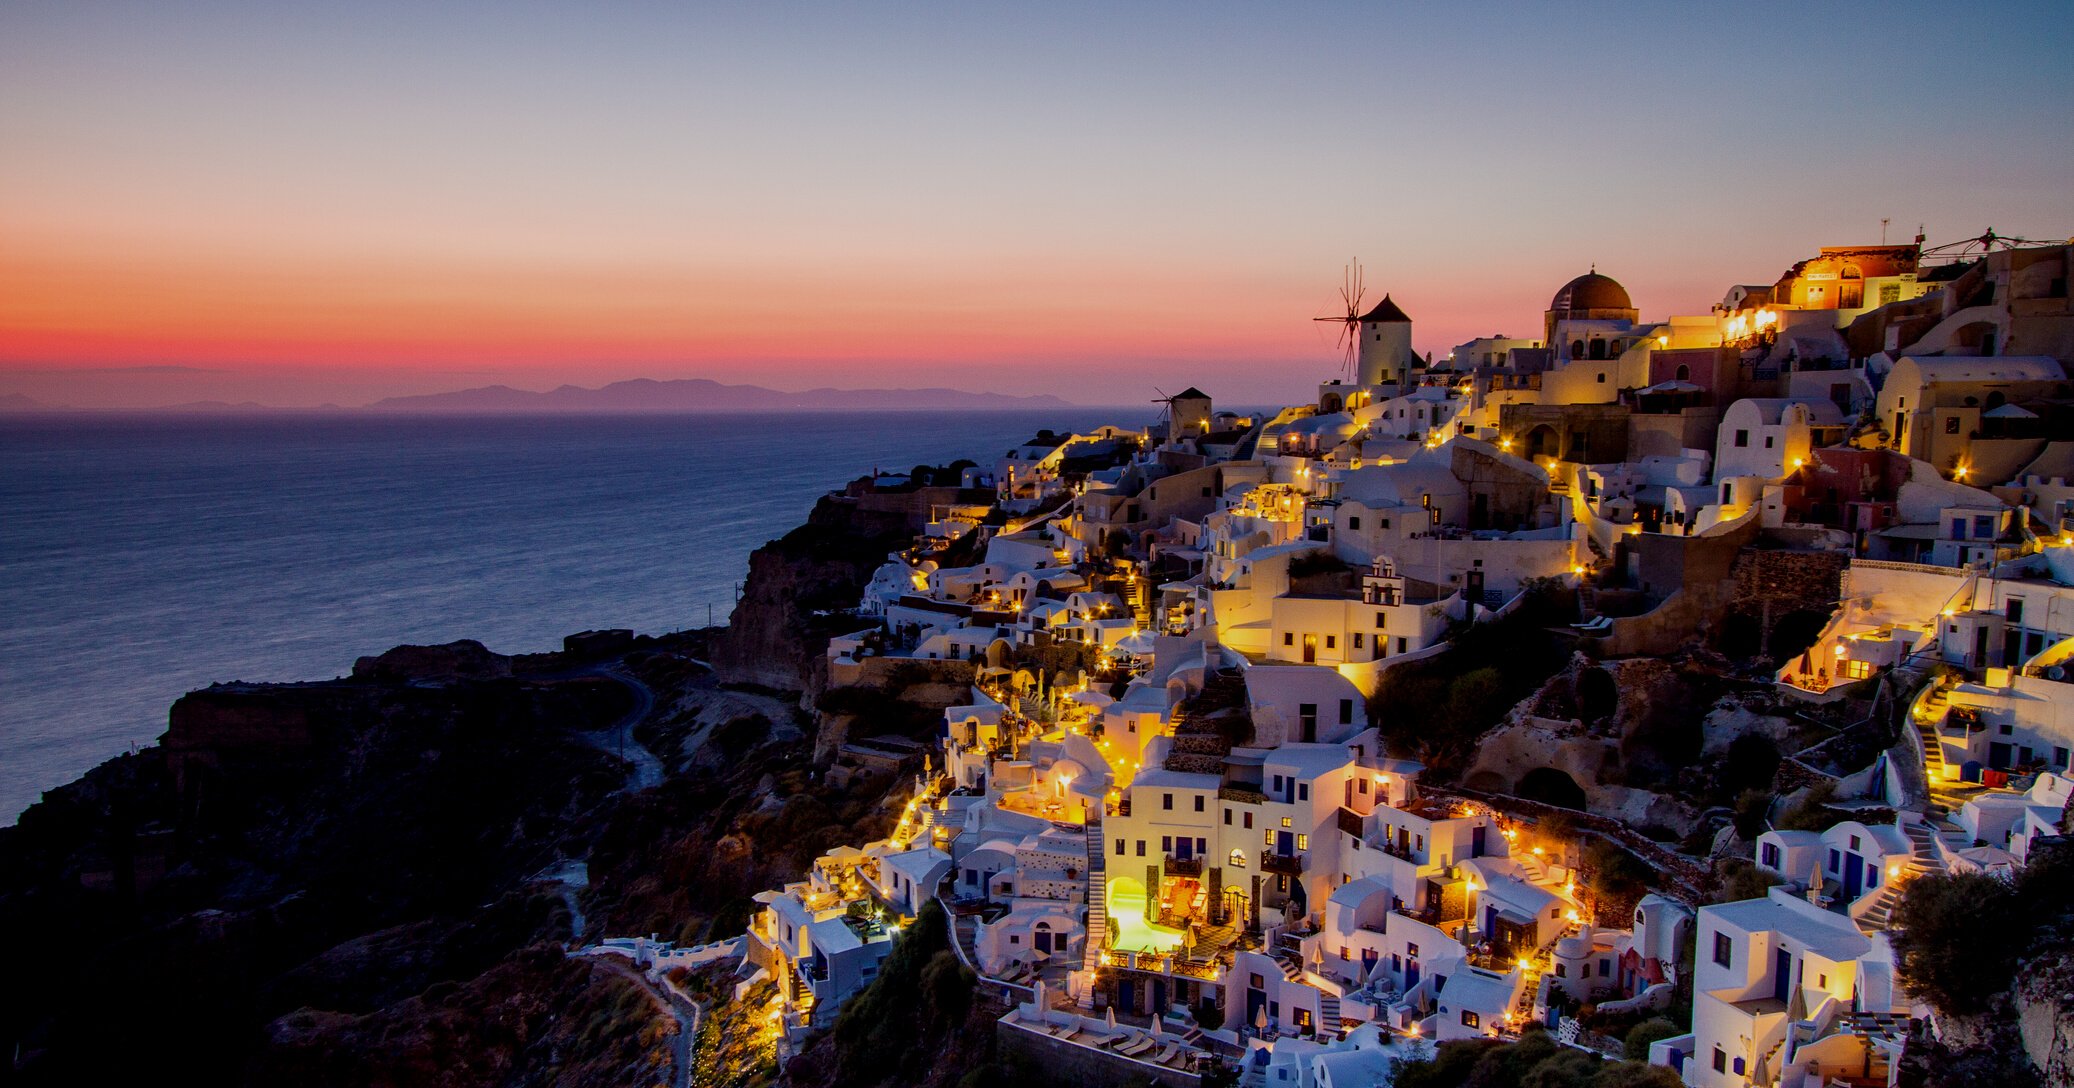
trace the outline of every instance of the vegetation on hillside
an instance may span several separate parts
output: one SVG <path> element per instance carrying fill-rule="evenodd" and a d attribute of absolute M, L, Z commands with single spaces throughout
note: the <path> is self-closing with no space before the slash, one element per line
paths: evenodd
<path fill-rule="evenodd" d="M 1516 1044 L 1484 1040 L 1458 1040 L 1440 1044 L 1433 1058 L 1406 1063 L 1397 1072 L 1394 1088 L 1635 1088 L 1680 1088 L 1682 1082 L 1670 1069 L 1633 1060 L 1609 1061 L 1588 1052 L 1559 1044 L 1544 1030 L 1529 1030 Z"/>
<path fill-rule="evenodd" d="M 1559 638 L 1545 628 L 1541 610 L 1530 600 L 1519 612 L 1501 619 L 1471 626 L 1456 633 L 1447 653 L 1398 665 L 1383 673 L 1376 694 L 1370 701 L 1370 716 L 1392 750 L 1413 755 L 1436 768 L 1459 769 L 1469 762 L 1476 740 L 1513 706 L 1536 691 L 1568 662 L 1568 651 Z"/>

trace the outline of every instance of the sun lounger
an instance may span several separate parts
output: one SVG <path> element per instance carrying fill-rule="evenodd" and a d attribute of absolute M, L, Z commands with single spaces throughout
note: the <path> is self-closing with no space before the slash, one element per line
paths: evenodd
<path fill-rule="evenodd" d="M 1150 1036 L 1141 1036 L 1135 1040 L 1116 1049 L 1117 1052 L 1126 1056 L 1135 1057 L 1152 1049 L 1157 1044 Z"/>
<path fill-rule="evenodd" d="M 1162 1047 L 1156 1057 L 1146 1059 L 1153 1063 L 1163 1065 L 1167 1064 L 1180 1052 L 1181 1048 L 1177 1042 L 1169 1042 Z"/>

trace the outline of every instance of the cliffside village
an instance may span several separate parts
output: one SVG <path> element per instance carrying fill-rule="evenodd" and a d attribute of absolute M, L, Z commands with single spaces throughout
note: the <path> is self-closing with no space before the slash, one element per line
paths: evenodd
<path fill-rule="evenodd" d="M 959 957 L 1011 1005 L 998 1030 L 1044 1061 L 1185 1085 L 1221 1065 L 1251 1086 L 1369 1085 L 1429 1040 L 1513 1036 L 1535 1021 L 1588 1048 L 1579 1010 L 1668 1010 L 1681 983 L 1690 992 L 1690 1025 L 1649 1047 L 1649 1059 L 1701 1088 L 1886 1084 L 1932 1010 L 1903 987 L 1886 930 L 1901 888 L 1924 872 L 2015 872 L 2038 837 L 2056 835 L 2074 776 L 2074 329 L 2067 245 L 1994 250 L 1935 264 L 1918 245 L 1825 247 L 1769 284 L 1732 286 L 1712 312 L 1645 320 L 1619 282 L 1594 270 L 1560 286 L 1529 336 L 1473 339 L 1442 359 L 1415 355 L 1407 299 L 1349 314 L 1354 369 L 1299 406 L 1240 416 L 1194 388 L 1170 397 L 1154 426 L 1041 436 L 945 483 L 882 477 L 852 486 L 857 502 L 928 501 L 927 529 L 879 570 L 857 611 L 869 622 L 827 647 L 830 687 L 883 684 L 899 669 L 958 685 L 937 746 L 921 752 L 852 732 L 851 759 L 905 764 L 915 788 L 891 838 L 830 851 L 804 881 L 765 893 L 742 948 L 742 976 L 777 983 L 771 1022 L 792 1042 L 829 1025 L 930 899 L 947 909 Z M 1765 829 L 1746 860 L 1775 883 L 1761 897 L 1710 903 L 1706 861 L 1635 833 L 1666 802 L 1593 772 L 1606 744 L 1574 722 L 1516 707 L 1448 787 L 1383 742 L 1390 706 L 1370 701 L 1392 670 L 1448 653 L 1452 640 L 1551 599 L 1586 671 L 1669 654 L 1736 623 L 1762 648 L 1802 625 L 1764 680 L 1788 716 L 1893 682 L 1912 725 L 1893 746 L 1793 754 L 1780 774 L 1820 781 L 1840 819 L 1824 830 Z M 1656 874 L 1640 900 L 1607 894 L 1580 858 L 1590 836 L 1622 843 Z"/>

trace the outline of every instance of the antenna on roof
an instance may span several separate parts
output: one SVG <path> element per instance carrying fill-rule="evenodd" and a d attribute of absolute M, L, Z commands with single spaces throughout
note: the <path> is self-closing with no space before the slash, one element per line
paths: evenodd
<path fill-rule="evenodd" d="M 1881 238 L 1881 244 L 1884 246 L 1887 242 L 1888 229 L 1891 218 L 1884 217 L 1880 220 L 1882 229 Z"/>
<path fill-rule="evenodd" d="M 1341 295 L 1345 310 L 1344 316 L 1325 316 L 1312 319 L 1321 322 L 1340 322 L 1342 327 L 1337 346 L 1344 351 L 1343 367 L 1350 377 L 1354 374 L 1360 339 L 1359 331 L 1361 304 L 1365 290 L 1362 277 L 1362 270 L 1357 258 L 1345 267 Z"/>

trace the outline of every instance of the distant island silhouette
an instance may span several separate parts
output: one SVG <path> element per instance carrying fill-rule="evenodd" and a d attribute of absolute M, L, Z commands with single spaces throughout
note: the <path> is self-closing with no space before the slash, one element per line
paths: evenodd
<path fill-rule="evenodd" d="M 772 411 L 998 410 L 1074 407 L 1073 403 L 1049 394 L 1022 396 L 934 387 L 914 389 L 841 389 L 825 387 L 792 393 L 753 385 L 730 385 L 707 379 L 631 379 L 592 389 L 566 384 L 550 390 L 535 391 L 495 385 L 439 393 L 390 397 L 356 408 L 329 404 L 313 407 L 291 407 L 248 401 L 200 400 L 143 407 L 109 408 L 53 403 L 18 393 L 0 394 L 0 414 L 93 411 L 130 411 L 186 413 L 301 412 L 467 413 L 673 413 Z"/>

